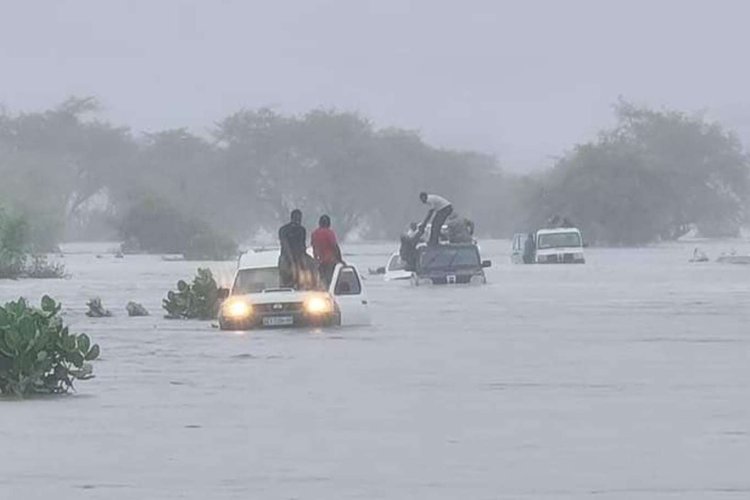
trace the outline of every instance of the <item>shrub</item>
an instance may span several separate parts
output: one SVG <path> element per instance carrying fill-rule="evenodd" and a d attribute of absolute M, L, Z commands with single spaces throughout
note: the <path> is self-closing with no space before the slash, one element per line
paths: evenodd
<path fill-rule="evenodd" d="M 11 216 L 0 210 L 0 278 L 6 278 L 14 279 L 20 277 L 24 271 L 26 264 L 28 245 L 28 225 L 25 219 L 19 216 Z"/>
<path fill-rule="evenodd" d="M 86 316 L 91 317 L 111 317 L 112 313 L 103 306 L 100 298 L 96 297 L 91 299 L 86 303 L 89 309 L 86 313 Z"/>
<path fill-rule="evenodd" d="M 233 240 L 225 236 L 209 230 L 204 227 L 198 229 L 189 239 L 186 246 L 181 252 L 186 260 L 198 260 L 219 261 L 230 260 L 237 257 L 238 253 L 238 246 Z"/>
<path fill-rule="evenodd" d="M 234 241 L 212 229 L 208 224 L 157 199 L 147 198 L 131 207 L 125 216 L 120 227 L 120 234 L 125 242 L 121 250 L 126 253 L 144 252 L 151 253 L 183 254 L 187 260 L 228 260 L 237 256 L 237 245 Z"/>
<path fill-rule="evenodd" d="M 34 393 L 63 393 L 72 388 L 74 380 L 85 380 L 93 377 L 91 365 L 85 362 L 97 359 L 100 350 L 98 345 L 92 343 L 86 334 L 71 334 L 58 315 L 61 306 L 48 296 L 43 296 L 40 308 L 30 307 L 23 298 L 0 307 L 0 393 L 22 396 Z"/>
<path fill-rule="evenodd" d="M 219 307 L 219 299 L 218 286 L 209 269 L 199 269 L 191 285 L 183 280 L 178 281 L 176 291 L 169 291 L 166 299 L 163 300 L 163 308 L 167 311 L 166 318 L 171 319 L 212 319 L 216 317 Z"/>
<path fill-rule="evenodd" d="M 27 265 L 23 273 L 23 276 L 36 279 L 59 279 L 65 277 L 65 268 L 64 264 L 52 262 L 49 262 L 45 254 L 32 255 L 31 263 Z"/>
<path fill-rule="evenodd" d="M 148 316 L 149 314 L 148 310 L 142 305 L 136 302 L 130 301 L 126 307 L 129 317 Z"/>

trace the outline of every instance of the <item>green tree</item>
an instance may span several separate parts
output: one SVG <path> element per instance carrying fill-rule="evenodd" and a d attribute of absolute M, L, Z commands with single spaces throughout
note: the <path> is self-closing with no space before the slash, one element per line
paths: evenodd
<path fill-rule="evenodd" d="M 537 223 L 551 214 L 565 214 L 580 224 L 590 240 L 610 244 L 641 244 L 660 239 L 675 239 L 685 234 L 691 227 L 696 226 L 706 233 L 710 227 L 713 234 L 735 235 L 742 222 L 750 187 L 750 163 L 738 140 L 718 125 L 677 111 L 655 111 L 620 101 L 616 109 L 619 122 L 614 129 L 603 132 L 596 142 L 576 147 L 542 180 L 540 197 L 529 201 Z"/>

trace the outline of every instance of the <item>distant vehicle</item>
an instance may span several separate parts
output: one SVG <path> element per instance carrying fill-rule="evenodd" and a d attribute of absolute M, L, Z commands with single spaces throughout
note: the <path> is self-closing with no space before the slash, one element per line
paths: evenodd
<path fill-rule="evenodd" d="M 585 263 L 583 240 L 579 229 L 569 227 L 565 228 L 541 229 L 533 233 L 518 233 L 513 236 L 511 259 L 513 263 Z"/>
<path fill-rule="evenodd" d="M 249 252 L 241 256 L 231 290 L 223 289 L 219 292 L 225 297 L 219 315 L 219 325 L 222 330 L 243 330 L 267 327 L 284 327 L 354 325 L 370 324 L 370 316 L 367 297 L 357 269 L 351 265 L 336 265 L 329 290 L 298 290 L 280 287 L 278 263 L 279 250 Z"/>
<path fill-rule="evenodd" d="M 689 262 L 694 263 L 701 263 L 708 262 L 709 260 L 708 256 L 701 250 L 700 249 L 696 247 L 694 250 L 693 255 Z"/>
<path fill-rule="evenodd" d="M 738 255 L 734 252 L 728 254 L 723 254 L 719 256 L 715 261 L 719 263 L 734 264 L 750 265 L 750 255 Z"/>
<path fill-rule="evenodd" d="M 396 252 L 391 255 L 385 268 L 384 281 L 390 281 L 407 280 L 411 278 L 413 272 L 405 270 L 405 264 L 401 258 L 399 252 Z"/>
<path fill-rule="evenodd" d="M 412 283 L 418 286 L 424 284 L 444 285 L 457 284 L 486 284 L 486 276 L 484 270 L 492 265 L 489 260 L 482 261 L 476 244 L 442 244 L 433 246 L 422 246 L 418 248 L 419 254 L 416 271 L 412 274 Z"/>

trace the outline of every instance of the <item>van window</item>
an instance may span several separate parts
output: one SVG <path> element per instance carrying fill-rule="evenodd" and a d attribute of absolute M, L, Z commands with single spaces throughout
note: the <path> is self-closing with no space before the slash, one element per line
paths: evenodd
<path fill-rule="evenodd" d="M 233 287 L 232 294 L 237 295 L 252 293 L 259 293 L 267 289 L 279 288 L 280 283 L 279 271 L 277 267 L 269 267 L 267 268 L 243 269 L 238 272 Z"/>
<path fill-rule="evenodd" d="M 542 234 L 538 236 L 538 241 L 537 248 L 540 249 L 570 247 L 581 247 L 582 245 L 580 234 L 577 232 L 563 232 L 561 233 Z"/>
<path fill-rule="evenodd" d="M 420 266 L 423 270 L 443 270 L 457 268 L 476 267 L 480 267 L 479 255 L 476 247 L 470 246 L 460 246 L 438 245 L 433 247 L 427 247 L 421 255 Z"/>
<path fill-rule="evenodd" d="M 340 270 L 338 279 L 334 291 L 335 295 L 359 295 L 361 292 L 361 284 L 358 276 L 353 267 L 345 267 Z"/>

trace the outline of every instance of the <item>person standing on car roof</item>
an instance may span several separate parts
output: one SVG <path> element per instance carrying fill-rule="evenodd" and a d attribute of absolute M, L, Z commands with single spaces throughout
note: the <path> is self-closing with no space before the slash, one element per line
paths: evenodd
<path fill-rule="evenodd" d="M 313 254 L 318 263 L 319 274 L 323 284 L 327 289 L 330 285 L 334 270 L 338 263 L 343 263 L 342 257 L 335 233 L 330 227 L 331 223 L 330 216 L 323 214 L 319 220 L 319 227 L 312 232 L 311 237 L 311 243 L 313 250 Z"/>
<path fill-rule="evenodd" d="M 281 227 L 278 233 L 281 249 L 279 260 L 280 286 L 287 287 L 298 288 L 300 284 L 300 276 L 305 266 L 306 246 L 306 230 L 302 224 L 302 213 L 298 208 L 291 211 L 290 222 Z"/>
<path fill-rule="evenodd" d="M 432 218 L 432 225 L 428 245 L 433 246 L 438 244 L 442 226 L 453 211 L 452 204 L 447 199 L 435 194 L 429 194 L 425 192 L 421 192 L 419 196 L 421 201 L 429 207 L 428 213 L 422 225 L 425 226 Z"/>

